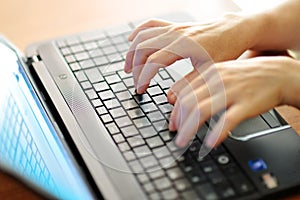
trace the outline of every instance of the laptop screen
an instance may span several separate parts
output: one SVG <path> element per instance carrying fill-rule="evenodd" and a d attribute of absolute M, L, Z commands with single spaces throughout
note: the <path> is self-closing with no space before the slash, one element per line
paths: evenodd
<path fill-rule="evenodd" d="M 79 172 L 72 161 L 60 140 L 34 90 L 27 77 L 20 61 L 15 51 L 0 38 L 0 53 L 1 57 L 0 64 L 0 92 L 1 90 L 0 100 L 0 167 L 11 172 L 18 177 L 20 177 L 28 183 L 59 199 L 91 199 L 92 197 Z"/>

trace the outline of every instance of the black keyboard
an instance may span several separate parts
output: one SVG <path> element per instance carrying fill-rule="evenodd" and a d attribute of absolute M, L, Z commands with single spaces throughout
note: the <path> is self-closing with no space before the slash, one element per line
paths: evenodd
<path fill-rule="evenodd" d="M 235 161 L 222 145 L 214 149 L 204 159 L 198 156 L 203 137 L 209 129 L 208 124 L 204 125 L 198 132 L 195 138 L 187 149 L 178 149 L 173 141 L 176 134 L 168 131 L 168 119 L 173 107 L 168 103 L 166 95 L 169 88 L 174 82 L 167 70 L 161 69 L 151 83 L 145 94 L 141 95 L 135 94 L 132 74 L 126 74 L 123 70 L 125 55 L 129 45 L 127 38 L 132 26 L 128 26 L 128 30 L 122 30 L 112 36 L 105 32 L 97 37 L 79 37 L 58 41 L 57 45 L 98 115 L 110 134 L 135 176 L 150 199 L 205 199 L 209 200 L 220 199 L 238 199 L 256 190 L 252 184 Z"/>

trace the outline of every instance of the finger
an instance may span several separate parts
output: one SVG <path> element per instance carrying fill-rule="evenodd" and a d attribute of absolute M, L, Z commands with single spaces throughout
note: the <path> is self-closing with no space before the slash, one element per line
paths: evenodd
<path fill-rule="evenodd" d="M 155 28 L 154 28 L 139 32 L 138 36 L 136 37 L 135 38 L 128 51 L 126 55 L 124 70 L 126 73 L 130 73 L 132 71 L 134 56 L 136 52 L 137 46 L 146 41 L 152 38 L 159 36 L 164 33 L 167 32 L 167 29 L 163 29 L 159 27 Z M 157 50 L 157 48 L 154 48 L 156 43 L 152 44 L 148 42 L 149 45 L 148 48 L 152 47 L 152 51 L 155 50 Z"/>
<path fill-rule="evenodd" d="M 180 123 L 180 121 L 179 117 L 182 117 L 181 112 L 183 110 L 182 105 L 189 105 L 191 107 L 189 107 L 188 111 L 194 110 L 194 106 L 198 104 L 199 99 L 203 99 L 208 97 L 209 96 L 209 92 L 206 86 L 201 79 L 201 75 L 196 76 L 197 72 L 196 70 L 193 75 L 191 73 L 189 78 L 192 78 L 188 81 L 183 79 L 182 78 L 181 83 L 186 85 L 182 85 L 183 88 L 179 91 L 178 92 L 174 98 L 178 99 L 175 104 L 170 116 L 169 122 L 169 128 L 171 131 L 175 131 Z M 195 81 L 196 78 L 199 86 L 199 87 L 194 84 L 193 86 L 192 82 L 196 82 Z M 187 110 L 188 106 L 186 106 L 185 110 L 186 108 Z M 201 86 L 199 85 L 204 84 Z M 202 96 L 203 98 L 200 97 Z"/>
<path fill-rule="evenodd" d="M 148 58 L 140 74 L 134 74 L 138 80 L 137 85 L 137 92 L 140 94 L 144 92 L 147 88 L 151 80 L 157 73 L 160 68 L 162 68 L 166 67 L 170 65 L 179 59 L 181 59 L 181 57 L 165 49 L 163 49 L 154 53 L 149 57 Z"/>
<path fill-rule="evenodd" d="M 128 36 L 128 40 L 131 41 L 133 41 L 139 32 L 146 29 L 153 27 L 162 27 L 167 26 L 172 24 L 173 23 L 164 20 L 160 20 L 152 19 L 150 20 L 149 20 L 145 22 L 144 22 L 135 28 L 136 29 L 132 31 L 132 33 Z"/>
<path fill-rule="evenodd" d="M 204 142 L 207 147 L 211 147 L 212 148 L 219 145 L 228 135 L 230 131 L 234 129 L 237 125 L 247 118 L 247 112 L 245 108 L 245 105 L 238 104 L 230 107 L 229 108 L 221 117 L 213 128 L 211 132 L 204 138 Z"/>
<path fill-rule="evenodd" d="M 133 71 L 133 76 L 135 88 L 138 89 L 138 86 L 137 86 L 140 75 L 145 65 L 147 68 L 147 63 L 149 63 L 149 67 L 151 67 L 155 65 L 155 64 L 160 65 L 158 64 L 164 65 L 163 63 L 167 61 L 163 61 L 164 59 L 173 57 L 170 55 L 167 56 L 169 57 L 163 58 L 157 56 L 162 52 L 162 49 L 170 42 L 168 39 L 164 39 L 152 38 L 138 45 L 135 51 L 133 59 L 133 67 L 132 65 Z M 145 82 L 144 84 L 145 86 L 149 83 Z M 138 68 L 139 69 L 134 69 L 134 68 Z M 164 37 L 163 35 L 162 38 Z"/>
<path fill-rule="evenodd" d="M 191 81 L 199 75 L 198 71 L 194 69 L 194 70 L 186 75 L 181 79 L 177 81 L 173 84 L 169 90 L 167 95 L 169 103 L 174 104 L 175 104 L 177 97 L 177 96 L 181 90 L 185 87 L 186 87 L 186 85 L 190 84 Z"/>
<path fill-rule="evenodd" d="M 210 98 L 208 98 L 202 102 L 200 102 L 192 111 L 188 112 L 193 114 L 189 116 L 181 116 L 182 120 L 181 124 L 177 124 L 178 130 L 178 135 L 176 140 L 176 144 L 180 147 L 182 147 L 186 146 L 196 133 L 195 128 L 195 126 L 197 131 L 209 118 L 217 113 L 227 107 L 227 104 L 225 100 L 224 102 L 224 96 L 219 94 L 217 94 Z M 182 115 L 185 113 L 179 113 Z"/>
<path fill-rule="evenodd" d="M 202 73 L 203 73 L 213 65 L 211 61 L 209 60 L 208 60 L 199 66 L 194 68 L 193 71 L 184 76 L 183 78 L 175 82 L 174 84 L 169 90 L 167 95 L 169 103 L 174 104 L 180 92 L 183 96 L 187 94 L 187 93 L 191 91 L 185 90 L 184 92 L 183 90 L 187 84 L 191 84 L 192 86 L 192 88 L 196 88 L 200 87 L 203 83 Z"/>

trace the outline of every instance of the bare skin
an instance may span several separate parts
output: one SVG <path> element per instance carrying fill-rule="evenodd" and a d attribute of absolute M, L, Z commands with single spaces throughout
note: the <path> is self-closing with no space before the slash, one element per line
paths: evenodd
<path fill-rule="evenodd" d="M 300 47 L 300 17 L 298 13 L 300 9 L 300 0 L 287 0 L 285 3 L 271 10 L 251 15 L 235 14 L 229 14 L 216 21 L 205 24 L 180 24 L 157 20 L 151 20 L 142 24 L 132 32 L 128 39 L 133 42 L 126 56 L 125 72 L 133 72 L 135 86 L 139 94 L 145 92 L 151 80 L 155 75 L 159 68 L 166 67 L 180 59 L 190 58 L 195 69 L 172 86 L 168 94 L 169 102 L 175 105 L 170 118 L 170 130 L 178 130 L 178 135 L 176 139 L 176 144 L 181 147 L 185 147 L 194 135 L 196 130 L 209 118 L 220 110 L 226 110 L 207 138 L 206 143 L 211 147 L 217 145 L 227 137 L 229 131 L 235 128 L 241 121 L 259 114 L 279 105 L 286 104 L 300 108 L 300 92 L 300 63 L 292 58 L 282 57 L 265 57 L 242 60 L 234 60 L 247 50 L 261 51 L 266 50 L 284 50 Z"/>

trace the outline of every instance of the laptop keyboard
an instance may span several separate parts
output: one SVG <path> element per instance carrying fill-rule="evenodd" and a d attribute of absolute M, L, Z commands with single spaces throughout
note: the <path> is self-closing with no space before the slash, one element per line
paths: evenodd
<path fill-rule="evenodd" d="M 43 187 L 51 189 L 53 191 L 58 191 L 55 183 L 53 178 L 50 173 L 41 154 L 38 149 L 36 144 L 32 136 L 24 118 L 13 96 L 9 95 L 7 100 L 7 104 L 3 113 L 5 117 L 3 123 L 3 125 L 0 130 L 0 139 L 1 143 L 0 148 L 0 160 L 1 160 L 10 167 L 13 166 L 14 170 L 21 172 L 24 176 L 34 180 L 39 183 Z"/>
<path fill-rule="evenodd" d="M 57 42 L 57 45 L 98 115 L 128 164 L 149 199 L 205 199 L 209 200 L 220 199 L 237 198 L 249 194 L 256 189 L 241 170 L 235 161 L 222 145 L 214 149 L 203 159 L 199 159 L 198 155 L 204 135 L 210 127 L 206 124 L 199 130 L 195 138 L 185 152 L 174 145 L 173 141 L 175 134 L 168 131 L 168 119 L 173 107 L 168 103 L 166 95 L 169 88 L 174 82 L 169 73 L 165 69 L 161 69 L 149 86 L 145 94 L 141 95 L 135 94 L 132 74 L 126 74 L 123 70 L 125 55 L 129 47 L 127 36 L 132 29 L 132 25 L 126 28 L 122 28 L 119 33 L 115 32 L 112 36 L 104 32 L 98 35 L 75 37 Z"/>

